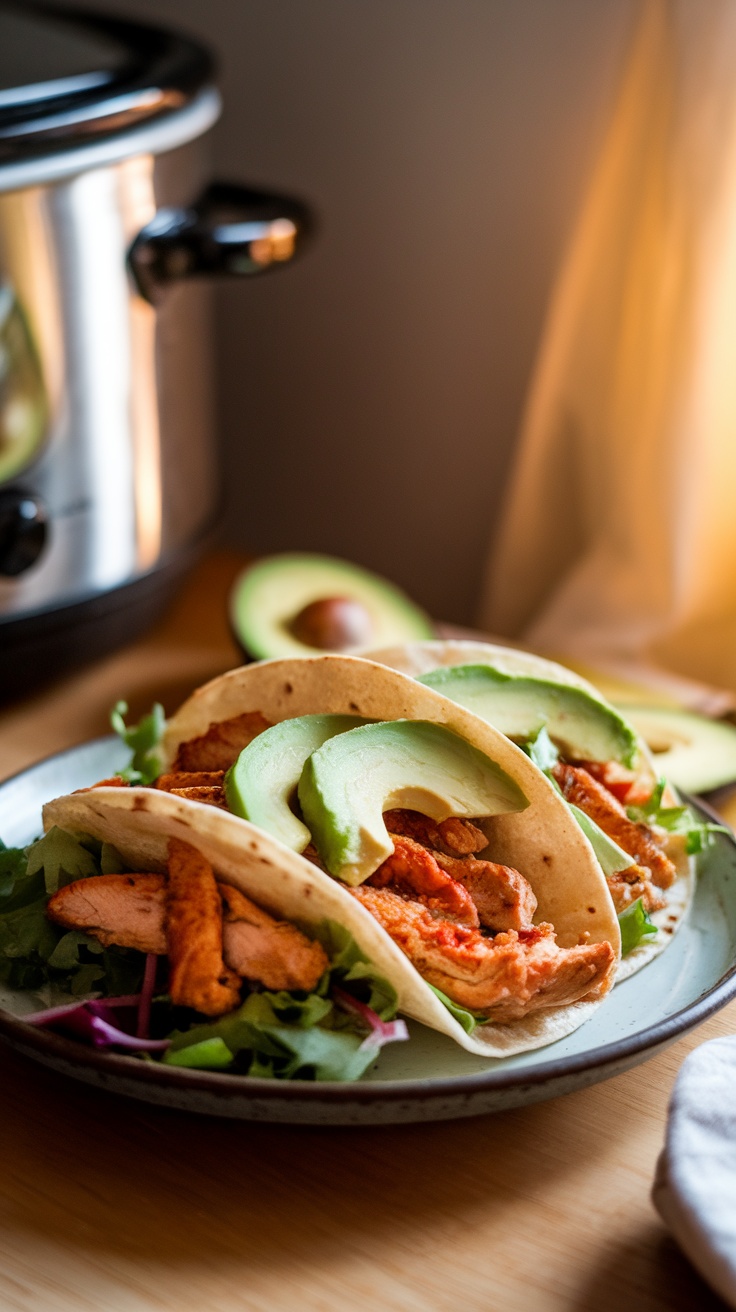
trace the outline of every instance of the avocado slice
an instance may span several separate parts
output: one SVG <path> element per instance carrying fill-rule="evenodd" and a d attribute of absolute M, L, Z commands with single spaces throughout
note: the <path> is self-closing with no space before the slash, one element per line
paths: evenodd
<path fill-rule="evenodd" d="M 657 772 L 687 792 L 701 793 L 736 781 L 736 727 L 727 722 L 714 720 L 692 712 L 660 706 L 637 705 L 620 707 L 646 742 L 652 753 Z"/>
<path fill-rule="evenodd" d="M 630 767 L 637 757 L 638 745 L 635 731 L 616 710 L 580 688 L 534 677 L 506 674 L 489 665 L 462 665 L 437 668 L 422 676 L 418 681 L 465 707 L 516 741 L 524 742 L 535 736 L 544 725 L 550 736 L 573 758 L 600 761 L 616 760 Z"/>
<path fill-rule="evenodd" d="M 376 575 L 353 564 L 327 556 L 295 553 L 265 557 L 243 571 L 234 582 L 230 597 L 230 619 L 235 636 L 246 656 L 255 659 L 312 655 L 318 650 L 354 650 L 359 647 L 432 638 L 434 630 L 428 616 L 397 588 Z"/>
<path fill-rule="evenodd" d="M 334 735 L 342 734 L 368 722 L 364 717 L 334 714 L 314 714 L 286 720 L 262 732 L 245 747 L 225 777 L 225 793 L 228 807 L 234 814 L 252 822 L 268 832 L 294 851 L 302 852 L 310 841 L 310 831 L 292 811 L 291 806 L 304 764 L 308 757 Z"/>
<path fill-rule="evenodd" d="M 330 739 L 306 760 L 299 784 L 298 794 L 302 812 L 316 846 L 329 872 L 353 886 L 365 881 L 394 850 L 383 819 L 383 811 L 398 807 L 417 810 L 440 822 L 450 816 L 478 817 L 523 810 L 529 801 L 511 777 L 482 752 L 444 726 L 424 721 L 399 720 L 369 724 Z"/>

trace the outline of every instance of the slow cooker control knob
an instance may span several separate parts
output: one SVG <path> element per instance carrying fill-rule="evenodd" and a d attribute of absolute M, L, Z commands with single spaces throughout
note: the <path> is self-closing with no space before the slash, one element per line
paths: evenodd
<path fill-rule="evenodd" d="M 18 488 L 0 492 L 0 576 L 14 577 L 21 574 L 37 561 L 43 550 L 47 536 L 47 513 L 42 501 L 35 495 Z"/>

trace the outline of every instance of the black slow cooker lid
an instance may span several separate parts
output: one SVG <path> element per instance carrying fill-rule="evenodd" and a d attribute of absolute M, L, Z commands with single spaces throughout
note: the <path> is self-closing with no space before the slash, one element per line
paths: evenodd
<path fill-rule="evenodd" d="M 214 66 L 210 53 L 196 42 L 181 34 L 78 9 L 37 3 L 33 0 L 4 0 L 0 5 L 0 164 L 63 151 L 124 132 L 182 109 L 213 78 Z"/>

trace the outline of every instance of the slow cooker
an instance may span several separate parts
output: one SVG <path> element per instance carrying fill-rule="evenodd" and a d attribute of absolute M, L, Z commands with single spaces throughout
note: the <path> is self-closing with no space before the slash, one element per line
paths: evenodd
<path fill-rule="evenodd" d="M 209 286 L 212 275 L 249 275 L 281 267 L 294 256 L 309 228 L 309 213 L 295 200 L 209 180 L 203 138 L 221 112 L 211 56 L 201 45 L 175 32 L 27 1 L 0 5 L 0 697 L 130 639 L 156 614 L 209 527 L 219 494 L 211 408 Z"/>

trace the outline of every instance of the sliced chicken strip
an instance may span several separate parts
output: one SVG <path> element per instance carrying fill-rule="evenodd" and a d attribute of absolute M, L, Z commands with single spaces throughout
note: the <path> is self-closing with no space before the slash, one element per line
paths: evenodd
<path fill-rule="evenodd" d="M 155 780 L 154 788 L 163 791 L 172 791 L 176 789 L 195 787 L 222 787 L 224 780 L 225 770 L 216 770 L 214 771 L 178 771 L 162 774 Z"/>
<path fill-rule="evenodd" d="M 608 942 L 562 949 L 555 942 L 553 926 L 544 924 L 517 932 L 512 930 L 488 940 L 478 931 L 434 919 L 426 909 L 387 890 L 363 886 L 349 891 L 371 912 L 427 982 L 442 990 L 449 998 L 495 1022 L 508 1023 L 541 1009 L 599 996 L 608 987 L 615 960 L 615 952 Z"/>
<path fill-rule="evenodd" d="M 553 773 L 567 801 L 577 806 L 599 825 L 602 830 L 640 865 L 649 869 L 654 883 L 663 889 L 672 884 L 676 874 L 675 866 L 665 854 L 651 829 L 647 826 L 630 820 L 623 807 L 609 791 L 583 768 L 560 763 L 553 767 Z"/>
<path fill-rule="evenodd" d="M 233 1009 L 239 1001 L 240 979 L 225 964 L 223 957 L 222 906 L 213 871 L 208 861 L 190 844 L 171 838 L 168 845 L 168 878 L 166 886 L 165 927 L 170 970 L 169 993 L 174 1004 L 191 1007 L 205 1015 L 217 1016 Z"/>
<path fill-rule="evenodd" d="M 173 771 L 216 771 L 229 769 L 245 746 L 272 724 L 259 711 L 244 713 L 221 722 L 212 722 L 205 734 L 180 744 L 173 765 Z"/>
<path fill-rule="evenodd" d="M 49 900 L 48 915 L 56 924 L 86 932 L 108 946 L 113 944 L 163 956 L 167 951 L 165 922 L 166 878 L 159 874 L 116 875 L 85 878 L 66 886 Z M 217 887 L 224 907 L 223 956 L 226 964 L 238 974 L 271 989 L 297 989 L 311 992 L 330 963 L 320 944 L 311 940 L 290 923 L 277 920 L 230 886 L 218 883 Z"/>
<path fill-rule="evenodd" d="M 106 946 L 115 945 L 164 956 L 167 949 L 164 925 L 165 877 L 161 874 L 137 873 L 104 875 L 78 880 L 60 889 L 50 899 L 47 905 L 47 917 L 63 927 L 87 932 Z"/>
<path fill-rule="evenodd" d="M 243 977 L 259 981 L 271 990 L 313 990 L 329 966 L 329 959 L 319 942 L 310 939 L 288 921 L 277 921 L 234 888 L 220 884 L 219 889 L 223 903 L 225 923 L 224 928 L 225 956 L 228 963 Z"/>

